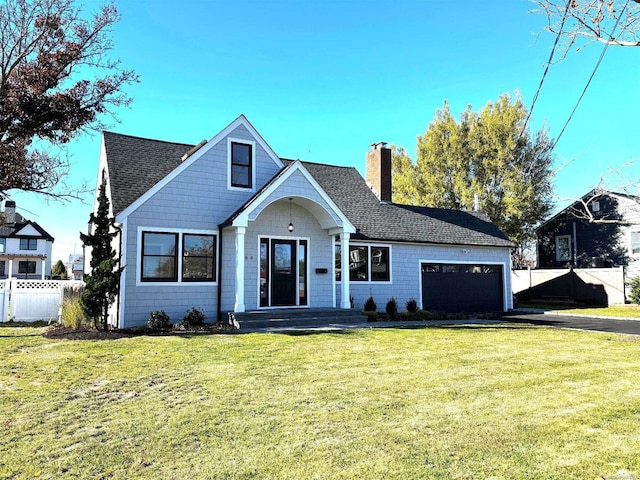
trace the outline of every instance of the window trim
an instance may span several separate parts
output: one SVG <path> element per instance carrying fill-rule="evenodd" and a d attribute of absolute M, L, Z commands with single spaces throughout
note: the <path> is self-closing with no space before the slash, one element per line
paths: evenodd
<path fill-rule="evenodd" d="M 256 190 L 256 142 L 254 141 L 230 137 L 227 137 L 227 186 L 228 190 L 255 192 Z M 249 186 L 232 185 L 232 152 L 233 144 L 241 144 L 250 146 L 251 152 L 249 171 L 250 178 L 249 179 Z"/>
<path fill-rule="evenodd" d="M 36 238 L 20 238 L 19 241 L 19 250 L 24 251 L 36 251 L 38 248 L 38 239 Z M 27 241 L 27 248 L 23 248 L 23 241 Z M 33 241 L 34 242 L 34 246 L 32 249 L 31 247 Z"/>
<path fill-rule="evenodd" d="M 353 280 L 349 279 L 350 283 L 355 284 L 393 284 L 392 271 L 392 266 L 393 262 L 392 258 L 393 254 L 392 253 L 393 249 L 391 244 L 377 244 L 357 243 L 349 242 L 349 248 L 356 247 L 367 247 L 367 280 Z M 388 256 L 388 280 L 372 280 L 372 259 L 371 254 L 372 248 L 387 248 L 389 253 Z M 337 253 L 341 246 L 339 241 L 335 243 L 335 252 Z M 334 278 L 336 283 L 342 283 L 342 271 L 340 280 Z"/>
<path fill-rule="evenodd" d="M 218 272 L 220 244 L 220 239 L 219 230 L 167 228 L 137 226 L 136 263 L 136 286 L 171 286 L 194 287 L 206 285 L 209 286 L 214 286 L 218 284 Z M 176 256 L 177 256 L 177 279 L 168 281 L 154 280 L 142 280 L 142 243 L 143 233 L 172 233 L 178 236 Z M 183 258 L 182 254 L 184 241 L 183 240 L 184 234 L 203 235 L 211 235 L 215 237 L 214 244 L 214 280 L 182 280 Z"/>
<path fill-rule="evenodd" d="M 556 261 L 561 262 L 571 262 L 573 254 L 572 239 L 571 235 L 557 235 L 554 240 L 555 246 L 555 253 Z M 568 257 L 562 256 L 561 258 L 560 253 L 559 244 L 561 240 L 568 240 Z"/>

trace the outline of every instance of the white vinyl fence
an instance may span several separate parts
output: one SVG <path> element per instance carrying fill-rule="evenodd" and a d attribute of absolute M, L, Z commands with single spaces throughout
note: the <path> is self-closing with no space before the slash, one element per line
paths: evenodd
<path fill-rule="evenodd" d="M 0 321 L 5 322 L 9 320 L 28 322 L 44 320 L 45 321 L 58 321 L 60 317 L 60 308 L 63 296 L 64 287 L 78 288 L 84 284 L 80 281 L 56 280 L 40 280 L 8 279 L 0 281 L 0 312 L 2 316 Z"/>

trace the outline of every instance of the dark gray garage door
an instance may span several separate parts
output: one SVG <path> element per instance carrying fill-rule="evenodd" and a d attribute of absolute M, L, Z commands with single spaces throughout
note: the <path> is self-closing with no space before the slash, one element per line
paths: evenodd
<path fill-rule="evenodd" d="M 472 264 L 466 265 L 434 263 L 422 263 L 422 289 L 423 309 L 434 312 L 479 312 L 502 311 L 504 306 L 503 299 L 503 270 L 501 265 L 494 265 Z"/>

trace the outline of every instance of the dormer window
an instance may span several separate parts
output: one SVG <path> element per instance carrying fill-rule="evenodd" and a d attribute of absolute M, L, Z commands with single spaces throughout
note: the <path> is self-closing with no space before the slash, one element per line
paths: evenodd
<path fill-rule="evenodd" d="M 228 155 L 229 165 L 228 169 L 229 177 L 229 185 L 231 188 L 246 189 L 253 189 L 254 185 L 255 163 L 255 146 L 254 142 L 231 139 L 228 140 Z"/>

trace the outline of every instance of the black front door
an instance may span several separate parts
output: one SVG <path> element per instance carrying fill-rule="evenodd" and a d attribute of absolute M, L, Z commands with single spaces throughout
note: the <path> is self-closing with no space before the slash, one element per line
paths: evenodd
<path fill-rule="evenodd" d="M 277 240 L 273 239 L 271 245 L 271 306 L 292 306 L 296 305 L 296 283 L 297 271 L 296 246 L 297 242 L 294 240 Z"/>

